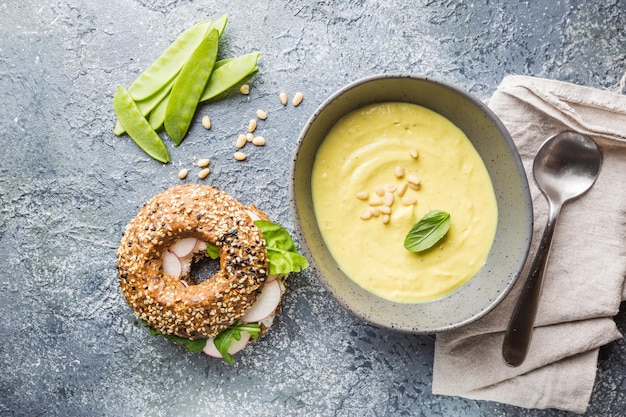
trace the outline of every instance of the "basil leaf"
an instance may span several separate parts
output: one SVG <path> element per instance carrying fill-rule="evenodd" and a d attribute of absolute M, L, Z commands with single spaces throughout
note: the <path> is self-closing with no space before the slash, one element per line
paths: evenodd
<path fill-rule="evenodd" d="M 219 247 L 216 245 L 212 243 L 208 242 L 206 242 L 206 252 L 208 256 L 212 259 L 218 259 L 219 257 Z"/>
<path fill-rule="evenodd" d="M 233 340 L 241 340 L 241 331 L 247 331 L 255 341 L 259 337 L 260 327 L 258 323 L 248 323 L 244 324 L 238 321 L 233 325 L 232 325 L 218 334 L 214 339 L 215 346 L 225 360 L 230 364 L 234 364 L 234 358 L 228 351 L 233 341 Z"/>
<path fill-rule="evenodd" d="M 287 274 L 291 272 L 299 272 L 309 266 L 308 260 L 298 252 L 294 242 L 287 231 L 282 226 L 266 220 L 256 220 L 254 222 L 259 228 L 266 243 L 266 247 L 269 264 L 269 275 L 283 274 Z"/>
<path fill-rule="evenodd" d="M 429 249 L 442 239 L 448 232 L 451 222 L 449 213 L 437 210 L 434 210 L 429 212 L 411 228 L 404 241 L 404 247 L 411 252 L 420 252 Z"/>

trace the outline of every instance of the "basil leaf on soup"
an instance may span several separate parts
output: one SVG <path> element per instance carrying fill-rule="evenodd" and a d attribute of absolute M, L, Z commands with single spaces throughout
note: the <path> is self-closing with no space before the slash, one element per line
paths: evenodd
<path fill-rule="evenodd" d="M 438 210 L 433 210 L 428 213 L 411 228 L 406 237 L 404 243 L 404 247 L 411 252 L 421 252 L 431 248 L 447 234 L 451 222 L 449 213 Z"/>

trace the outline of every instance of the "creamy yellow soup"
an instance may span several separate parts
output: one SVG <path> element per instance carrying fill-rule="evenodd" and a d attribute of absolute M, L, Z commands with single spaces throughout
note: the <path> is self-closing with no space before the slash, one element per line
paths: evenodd
<path fill-rule="evenodd" d="M 471 279 L 485 263 L 495 235 L 497 223 L 497 204 L 491 180 L 482 159 L 464 133 L 446 118 L 426 108 L 412 104 L 390 102 L 366 106 L 345 116 L 332 128 L 319 149 L 313 166 L 312 189 L 315 214 L 325 243 L 342 271 L 362 288 L 382 298 L 399 303 L 426 302 L 445 296 Z M 411 227 L 432 209 L 450 213 L 451 222 L 449 232 L 435 246 L 423 252 L 413 253 L 404 248 L 404 240 Z"/>

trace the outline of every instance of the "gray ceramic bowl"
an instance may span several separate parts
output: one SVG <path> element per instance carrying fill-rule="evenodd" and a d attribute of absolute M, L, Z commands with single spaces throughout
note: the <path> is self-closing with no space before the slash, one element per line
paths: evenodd
<path fill-rule="evenodd" d="M 362 79 L 344 87 L 324 102 L 308 121 L 302 132 L 292 161 L 290 190 L 292 214 L 296 223 L 296 233 L 317 277 L 335 299 L 357 317 L 375 326 L 413 333 L 433 333 L 463 326 L 481 317 L 494 308 L 506 295 L 517 279 L 527 256 L 532 234 L 533 213 L 528 183 L 520 158 L 507 130 L 499 120 L 482 102 L 453 86 L 430 78 L 404 74 L 387 74 Z M 482 157 L 490 174 L 496 195 L 499 215 L 495 240 L 484 266 L 473 279 L 446 297 L 431 302 L 411 304 L 394 303 L 380 298 L 362 289 L 342 272 L 326 247 L 316 222 L 311 191 L 311 173 L 316 154 L 327 133 L 342 116 L 365 105 L 388 101 L 398 101 L 418 104 L 443 115 L 464 131 Z"/>

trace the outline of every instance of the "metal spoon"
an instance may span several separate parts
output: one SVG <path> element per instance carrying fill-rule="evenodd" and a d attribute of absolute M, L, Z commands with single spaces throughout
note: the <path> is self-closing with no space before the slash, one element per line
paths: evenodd
<path fill-rule="evenodd" d="M 549 138 L 541 147 L 534 160 L 533 173 L 537 185 L 549 202 L 548 220 L 527 279 L 506 330 L 502 350 L 504 361 L 511 366 L 519 366 L 525 360 L 532 335 L 545 270 L 550 251 L 552 239 L 560 211 L 564 203 L 585 193 L 594 183 L 598 175 L 602 161 L 602 155 L 595 142 L 586 135 L 573 132 L 562 132 Z"/>

